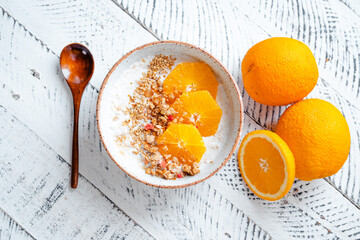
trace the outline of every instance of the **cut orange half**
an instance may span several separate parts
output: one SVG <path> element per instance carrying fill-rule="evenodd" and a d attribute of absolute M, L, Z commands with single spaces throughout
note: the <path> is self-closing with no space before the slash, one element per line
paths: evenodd
<path fill-rule="evenodd" d="M 202 136 L 209 136 L 213 135 L 217 132 L 218 126 L 220 122 L 222 114 L 222 110 L 213 98 L 208 91 L 198 91 L 194 92 L 186 92 L 181 95 L 175 102 L 171 107 L 177 112 L 175 116 L 180 122 L 193 125 L 197 127 L 199 131 Z"/>
<path fill-rule="evenodd" d="M 203 90 L 208 90 L 214 99 L 216 99 L 217 93 L 217 89 L 219 84 L 216 78 L 207 64 L 202 62 L 200 63 L 182 63 L 177 65 L 166 78 L 163 83 L 163 90 L 166 95 L 173 94 L 176 99 L 178 97 L 184 92 Z"/>
<path fill-rule="evenodd" d="M 241 143 L 238 158 L 240 170 L 243 178 L 251 190 L 260 198 L 271 201 L 279 200 L 287 194 L 293 184 L 295 176 L 295 162 L 293 154 L 287 144 L 275 133 L 265 130 L 256 130 L 246 135 Z"/>
<path fill-rule="evenodd" d="M 157 140 L 158 145 L 160 153 L 164 156 L 166 155 L 170 155 L 177 158 L 181 163 L 188 164 L 192 165 L 193 162 L 200 162 L 201 159 L 206 150 L 205 144 L 197 128 L 192 125 L 184 124 L 171 124 L 161 136 Z"/>

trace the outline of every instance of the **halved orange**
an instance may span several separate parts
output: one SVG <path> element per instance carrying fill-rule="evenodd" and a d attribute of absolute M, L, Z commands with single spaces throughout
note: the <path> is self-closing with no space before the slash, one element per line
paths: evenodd
<path fill-rule="evenodd" d="M 174 157 L 177 157 L 180 162 L 186 164 L 190 164 L 190 165 L 194 162 L 200 162 L 201 159 L 206 150 L 205 144 L 197 128 L 192 125 L 182 124 L 171 124 L 161 136 L 157 140 L 158 145 L 160 153 L 163 155 L 169 154 Z"/>
<path fill-rule="evenodd" d="M 217 93 L 217 89 L 219 84 L 215 77 L 210 68 L 206 63 L 201 62 L 199 63 L 182 63 L 177 65 L 166 78 L 163 83 L 163 90 L 165 94 L 174 94 L 175 98 L 179 97 L 183 92 L 195 91 L 202 90 L 206 90 L 210 92 L 214 99 L 216 99 Z"/>
<path fill-rule="evenodd" d="M 256 130 L 246 135 L 241 143 L 238 158 L 240 170 L 243 178 L 251 190 L 260 198 L 271 201 L 279 200 L 287 194 L 293 184 L 295 176 L 295 162 L 293 154 L 287 144 L 275 133 L 265 130 Z"/>
<path fill-rule="evenodd" d="M 197 127 L 199 131 L 202 136 L 209 136 L 213 135 L 217 132 L 218 126 L 220 122 L 222 114 L 222 110 L 213 98 L 208 91 L 203 90 L 203 91 L 190 92 L 186 92 L 181 95 L 175 102 L 171 107 L 177 112 L 175 116 L 180 122 L 188 124 L 192 124 Z"/>

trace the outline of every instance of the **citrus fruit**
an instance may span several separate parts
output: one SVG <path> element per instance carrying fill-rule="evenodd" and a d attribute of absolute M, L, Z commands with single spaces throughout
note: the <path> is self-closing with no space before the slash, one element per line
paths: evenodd
<path fill-rule="evenodd" d="M 292 151 L 296 162 L 296 177 L 307 181 L 319 178 L 323 178 L 335 174 L 342 167 L 348 156 L 350 148 L 350 133 L 348 125 L 345 119 L 339 110 L 329 102 L 318 99 L 308 99 L 299 102 L 287 108 L 280 118 L 275 132 L 286 142 Z"/>
<path fill-rule="evenodd" d="M 241 68 L 244 87 L 249 95 L 257 102 L 268 105 L 286 105 L 300 100 L 309 94 L 316 85 L 319 73 L 315 59 L 310 49 L 303 43 L 295 39 L 280 37 L 274 37 L 258 43 L 248 50 L 242 62 Z"/>
<path fill-rule="evenodd" d="M 238 158 L 240 170 L 243 178 L 251 190 L 259 197 L 263 199 L 273 201 L 278 200 L 285 196 L 290 189 L 294 181 L 295 175 L 295 162 L 293 154 L 285 142 L 276 134 L 270 131 L 264 130 L 256 130 L 246 135 L 241 143 Z"/>
<path fill-rule="evenodd" d="M 197 128 L 192 125 L 184 124 L 171 124 L 161 136 L 157 140 L 159 150 L 162 155 L 169 154 L 175 157 L 177 157 L 180 162 L 186 164 L 191 164 L 194 162 L 199 162 L 206 149 L 204 142 Z"/>
<path fill-rule="evenodd" d="M 217 89 L 219 84 L 216 79 L 209 66 L 205 63 L 182 63 L 177 65 L 166 78 L 163 83 L 163 90 L 165 94 L 174 94 L 175 98 L 180 96 L 184 92 L 202 90 L 206 90 L 210 92 L 214 99 L 216 99 L 217 93 Z"/>
<path fill-rule="evenodd" d="M 175 115 L 176 119 L 180 119 L 180 122 L 188 124 L 192 124 L 197 127 L 199 131 L 202 136 L 210 136 L 215 134 L 218 128 L 222 114 L 222 110 L 213 98 L 208 91 L 198 91 L 194 92 L 186 92 L 181 95 L 175 102 L 171 107 L 178 113 Z"/>

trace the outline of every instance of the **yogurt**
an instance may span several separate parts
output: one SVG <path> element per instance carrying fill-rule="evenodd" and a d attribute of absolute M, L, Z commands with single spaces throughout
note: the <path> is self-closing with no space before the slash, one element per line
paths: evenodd
<path fill-rule="evenodd" d="M 105 136 L 110 136 L 112 140 L 108 147 L 110 151 L 116 153 L 117 157 L 125 158 L 133 164 L 139 167 L 143 171 L 143 167 L 142 156 L 136 152 L 137 149 L 131 145 L 131 141 L 129 127 L 122 123 L 130 118 L 126 111 L 126 109 L 130 106 L 129 95 L 132 95 L 137 86 L 136 81 L 142 77 L 142 73 L 146 72 L 148 63 L 156 56 L 148 56 L 148 57 L 135 62 L 128 68 L 122 72 L 117 81 L 113 86 L 110 93 L 111 104 L 107 104 L 105 109 L 103 109 L 104 119 L 104 126 L 103 130 Z M 211 164 L 224 142 L 226 142 L 227 131 L 228 131 L 227 125 L 230 120 L 228 118 L 229 114 L 228 99 L 225 91 L 221 84 L 219 84 L 216 100 L 222 110 L 222 117 L 215 135 L 208 137 L 203 137 L 204 143 L 205 141 L 206 150 L 200 162 L 200 172 L 206 165 Z M 175 62 L 175 66 L 180 63 L 187 62 L 198 62 L 197 60 L 191 57 L 183 56 L 173 56 L 178 59 Z M 125 138 L 123 141 L 117 141 L 118 137 Z M 166 78 L 167 74 L 161 77 L 162 82 Z"/>

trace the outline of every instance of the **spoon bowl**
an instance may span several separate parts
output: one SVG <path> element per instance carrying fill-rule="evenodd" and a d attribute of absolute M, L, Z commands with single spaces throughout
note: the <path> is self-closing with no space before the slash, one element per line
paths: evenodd
<path fill-rule="evenodd" d="M 62 51 L 60 57 L 60 64 L 62 72 L 71 89 L 70 84 L 80 86 L 86 86 L 90 80 L 92 76 L 94 68 L 94 61 L 91 52 L 84 46 L 77 43 L 73 43 L 66 46 Z"/>
<path fill-rule="evenodd" d="M 90 51 L 84 46 L 78 43 L 73 43 L 66 46 L 62 51 L 60 55 L 60 65 L 62 73 L 70 88 L 73 96 L 74 112 L 73 146 L 72 149 L 72 160 L 71 183 L 71 187 L 76 189 L 78 182 L 79 159 L 78 142 L 78 124 L 79 112 L 81 100 L 82 95 L 86 87 L 92 76 L 94 69 L 94 60 L 92 55 Z"/>

